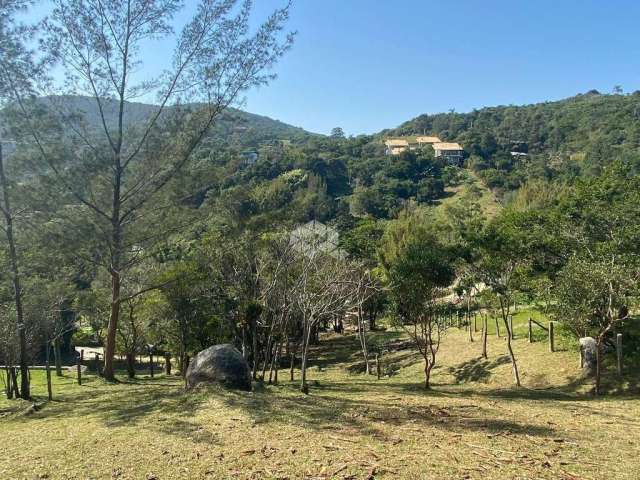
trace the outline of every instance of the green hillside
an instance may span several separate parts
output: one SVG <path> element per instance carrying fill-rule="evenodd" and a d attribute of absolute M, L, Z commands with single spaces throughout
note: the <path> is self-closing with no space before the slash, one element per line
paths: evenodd
<path fill-rule="evenodd" d="M 410 135 L 424 132 L 440 136 L 443 140 L 456 141 L 462 144 L 468 156 L 467 166 L 477 172 L 488 186 L 501 191 L 517 189 L 529 179 L 536 178 L 554 181 L 570 181 L 578 176 L 598 174 L 604 166 L 616 159 L 626 159 L 636 166 L 640 165 L 640 92 L 624 95 L 605 95 L 593 91 L 564 100 L 521 106 L 502 106 L 483 108 L 467 113 L 445 113 L 418 116 L 395 129 L 384 131 L 381 135 Z M 515 152 L 525 155 L 511 155 Z"/>

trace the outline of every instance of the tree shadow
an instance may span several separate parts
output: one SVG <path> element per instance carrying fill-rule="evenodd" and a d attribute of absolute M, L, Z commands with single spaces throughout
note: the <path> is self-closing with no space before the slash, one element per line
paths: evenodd
<path fill-rule="evenodd" d="M 450 367 L 447 369 L 448 373 L 452 375 L 457 383 L 470 382 L 480 382 L 488 379 L 491 375 L 493 370 L 503 365 L 511 363 L 511 361 L 508 355 L 503 355 L 491 360 L 484 359 L 483 357 L 478 357 L 467 361 L 454 367 Z"/>

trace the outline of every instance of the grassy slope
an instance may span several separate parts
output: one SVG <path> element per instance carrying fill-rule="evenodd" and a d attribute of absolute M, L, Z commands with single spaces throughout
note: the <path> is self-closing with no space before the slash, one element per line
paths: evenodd
<path fill-rule="evenodd" d="M 421 389 L 422 363 L 411 351 L 404 350 L 385 356 L 385 368 L 398 373 L 380 380 L 362 375 L 356 336 L 327 336 L 315 353 L 310 374 L 312 385 L 310 396 L 301 395 L 289 381 L 247 394 L 212 388 L 186 394 L 176 378 L 142 379 L 132 384 L 107 385 L 89 375 L 84 386 L 77 387 L 70 376 L 56 381 L 57 400 L 28 416 L 6 413 L 18 403 L 0 400 L 6 416 L 0 420 L 0 440 L 5 454 L 0 457 L 0 478 L 48 478 L 52 479 L 105 478 L 136 479 L 265 478 L 366 478 L 373 471 L 375 478 L 460 478 L 637 479 L 640 475 L 640 446 L 639 401 L 635 398 L 613 395 L 600 400 L 590 397 L 578 376 L 576 352 L 548 353 L 546 342 L 528 344 L 522 335 L 514 342 L 526 388 L 513 389 L 504 340 L 489 336 L 489 360 L 479 358 L 480 342 L 469 343 L 465 332 L 452 329 L 445 338 L 431 393 Z M 385 340 L 399 335 L 390 332 L 375 334 Z"/>
<path fill-rule="evenodd" d="M 477 192 L 478 196 L 471 197 L 477 202 L 485 216 L 492 217 L 498 213 L 501 207 L 494 193 L 486 187 L 473 171 L 469 169 L 465 169 L 461 172 L 469 179 L 454 187 L 449 187 L 446 189 L 448 196 L 438 203 L 438 208 L 458 202 L 462 198 L 468 195 L 472 187 Z"/>

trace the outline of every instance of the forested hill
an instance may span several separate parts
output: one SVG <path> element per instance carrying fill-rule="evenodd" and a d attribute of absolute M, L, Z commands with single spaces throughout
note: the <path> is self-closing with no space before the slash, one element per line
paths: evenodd
<path fill-rule="evenodd" d="M 268 117 L 254 114 L 233 108 L 228 108 L 217 120 L 211 132 L 210 137 L 215 140 L 220 140 L 228 146 L 241 147 L 256 147 L 267 141 L 282 140 L 299 141 L 313 135 L 305 130 Z M 85 121 L 92 127 L 101 128 L 101 120 L 97 103 L 93 98 L 78 96 L 57 96 L 44 98 L 43 102 L 63 112 L 81 113 Z M 158 110 L 156 105 L 132 102 L 127 102 L 125 106 L 125 119 L 126 125 L 140 125 Z M 105 99 L 102 102 L 107 123 L 115 125 L 118 111 L 118 101 Z M 187 104 L 186 108 L 195 107 Z"/>
<path fill-rule="evenodd" d="M 468 155 L 467 166 L 478 172 L 488 186 L 495 189 L 514 190 L 532 177 L 543 177 L 547 179 L 564 179 L 599 173 L 602 167 L 614 160 L 623 158 L 636 165 L 640 165 L 640 91 L 629 94 L 600 94 L 596 90 L 563 100 L 522 106 L 503 106 L 483 108 L 467 113 L 444 113 L 420 116 L 394 129 L 384 131 L 380 135 L 436 134 L 444 140 L 461 142 Z"/>

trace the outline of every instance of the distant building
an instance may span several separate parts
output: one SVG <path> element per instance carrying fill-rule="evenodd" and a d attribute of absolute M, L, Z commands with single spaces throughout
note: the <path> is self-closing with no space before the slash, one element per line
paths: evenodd
<path fill-rule="evenodd" d="M 416 143 L 421 147 L 428 145 L 432 146 L 437 143 L 441 143 L 442 142 L 440 138 L 435 136 L 419 136 L 417 137 L 416 138 Z"/>
<path fill-rule="evenodd" d="M 398 155 L 407 150 L 416 150 L 442 142 L 439 138 L 434 136 L 405 136 L 407 137 L 390 138 L 385 141 L 387 155 Z"/>
<path fill-rule="evenodd" d="M 409 149 L 409 142 L 405 139 L 389 139 L 385 141 L 386 149 L 386 155 L 398 155 L 405 151 Z"/>
<path fill-rule="evenodd" d="M 457 143 L 440 142 L 438 143 L 434 143 L 433 146 L 435 153 L 436 158 L 442 157 L 446 159 L 449 164 L 454 165 L 460 165 L 463 159 L 464 155 L 464 151 L 462 147 Z"/>

